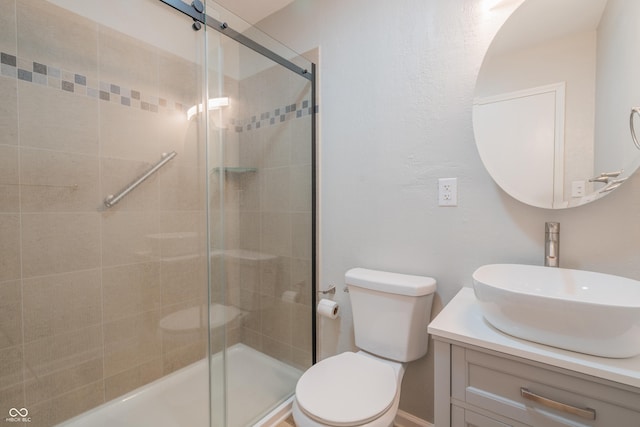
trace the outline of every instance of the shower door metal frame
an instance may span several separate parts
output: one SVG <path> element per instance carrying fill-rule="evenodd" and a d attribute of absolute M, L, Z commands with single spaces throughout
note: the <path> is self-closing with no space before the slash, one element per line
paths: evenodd
<path fill-rule="evenodd" d="M 226 22 L 219 21 L 203 12 L 197 11 L 203 7 L 199 0 L 194 0 L 192 4 L 185 3 L 181 0 L 158 0 L 192 18 L 194 23 L 200 23 L 232 39 L 304 78 L 310 81 L 311 87 L 311 183 L 312 190 L 311 201 L 312 236 L 311 240 L 312 248 L 311 284 L 312 340 L 312 364 L 317 363 L 317 321 L 315 313 L 315 309 L 317 302 L 316 282 L 317 272 L 317 193 L 317 189 L 316 122 L 317 109 L 316 86 L 316 63 L 310 62 L 311 70 L 303 68 L 229 27 Z"/>
<path fill-rule="evenodd" d="M 193 4 L 189 5 L 180 0 L 160 0 L 160 1 L 189 16 L 196 22 L 200 22 L 232 39 L 279 64 L 299 75 L 314 83 L 315 79 L 315 74 L 312 67 L 312 71 L 301 67 L 254 41 L 228 26 L 226 22 L 219 21 L 203 12 L 199 12 Z"/>

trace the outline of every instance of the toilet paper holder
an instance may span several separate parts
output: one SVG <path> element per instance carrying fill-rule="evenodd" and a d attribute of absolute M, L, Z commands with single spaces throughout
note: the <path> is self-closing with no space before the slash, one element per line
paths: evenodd
<path fill-rule="evenodd" d="M 336 286 L 331 284 L 327 290 L 321 290 L 316 292 L 323 295 L 331 294 L 333 294 L 332 295 L 336 293 Z M 347 293 L 349 292 L 348 287 L 345 286 L 343 290 L 343 291 Z"/>
<path fill-rule="evenodd" d="M 335 294 L 336 292 L 336 286 L 331 284 L 327 290 L 320 290 L 316 292 L 323 295 L 331 294 Z"/>

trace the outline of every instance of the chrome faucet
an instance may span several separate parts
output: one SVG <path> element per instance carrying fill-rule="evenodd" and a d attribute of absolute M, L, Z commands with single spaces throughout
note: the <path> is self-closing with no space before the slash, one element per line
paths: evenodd
<path fill-rule="evenodd" d="M 544 265 L 551 267 L 559 267 L 560 231 L 560 223 L 556 222 L 545 222 L 545 256 Z"/>

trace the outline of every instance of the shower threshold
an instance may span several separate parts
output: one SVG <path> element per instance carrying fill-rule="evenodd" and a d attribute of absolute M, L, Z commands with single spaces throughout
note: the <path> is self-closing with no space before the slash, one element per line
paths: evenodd
<path fill-rule="evenodd" d="M 205 358 L 190 365 L 76 417 L 58 425 L 66 427 L 111 427 L 116 425 L 120 427 L 207 427 L 209 423 L 207 397 L 209 393 L 208 374 Z M 249 426 L 257 423 L 270 411 L 292 395 L 301 371 L 243 344 L 236 344 L 227 349 L 226 362 L 220 352 L 211 357 L 213 379 L 212 388 L 213 427 L 225 427 L 225 421 L 222 416 L 223 394 L 226 389 L 227 427 Z M 223 383 L 222 373 L 224 363 L 227 369 L 226 388 Z"/>

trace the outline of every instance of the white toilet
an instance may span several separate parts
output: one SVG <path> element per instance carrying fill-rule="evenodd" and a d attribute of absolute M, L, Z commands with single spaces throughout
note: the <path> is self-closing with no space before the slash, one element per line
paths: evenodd
<path fill-rule="evenodd" d="M 345 279 L 350 295 L 353 317 L 356 346 L 361 350 L 356 353 L 347 352 L 324 359 L 307 370 L 298 381 L 293 406 L 294 421 L 298 427 L 343 426 L 387 427 L 393 424 L 398 408 L 400 389 L 406 363 L 418 359 L 426 354 L 428 345 L 427 331 L 436 284 L 433 278 L 354 268 L 345 273 Z"/>

